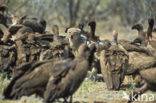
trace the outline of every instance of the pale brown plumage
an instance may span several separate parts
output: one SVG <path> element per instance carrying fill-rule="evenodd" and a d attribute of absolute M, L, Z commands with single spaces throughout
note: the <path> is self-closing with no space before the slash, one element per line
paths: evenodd
<path fill-rule="evenodd" d="M 101 51 L 100 56 L 100 58 L 101 70 L 108 89 L 113 89 L 117 90 L 119 89 L 122 82 L 124 78 L 125 73 L 128 68 L 128 58 L 129 58 L 128 56 L 123 49 L 124 48 L 121 48 L 117 43 L 116 45 L 117 41 L 117 33 L 115 32 L 114 31 L 113 36 L 116 37 L 112 39 L 115 40 L 113 44 L 111 44 L 110 48 L 109 48 L 105 50 Z"/>
<path fill-rule="evenodd" d="M 135 89 L 131 95 L 130 93 L 130 99 L 128 103 L 130 103 L 134 101 L 134 100 L 138 98 L 138 94 L 140 96 L 146 92 L 146 91 L 150 90 L 156 92 L 156 87 L 155 89 L 156 85 L 156 67 L 154 66 L 155 67 L 151 67 L 141 70 L 137 71 L 139 72 L 139 74 L 145 82 L 144 82 L 143 86 L 138 89 Z M 133 95 L 133 99 L 132 97 Z"/>
<path fill-rule="evenodd" d="M 39 22 L 36 18 L 29 18 L 31 19 L 27 18 L 29 19 L 26 18 L 25 19 L 21 21 L 21 24 L 25 26 L 29 27 L 35 32 L 37 32 L 43 34 L 45 32 L 46 26 L 46 21 L 43 19 L 42 18 Z"/>
<path fill-rule="evenodd" d="M 142 77 L 139 74 L 139 70 L 141 69 L 145 69 L 151 67 L 153 67 L 156 63 L 155 54 L 149 49 L 141 46 L 135 45 L 130 43 L 130 41 L 123 40 L 119 40 L 118 43 L 124 47 L 128 52 L 129 58 L 129 66 L 126 72 L 126 75 L 132 75 L 134 78 L 135 79 L 137 74 L 137 77 Z M 142 79 L 138 79 L 138 80 L 130 80 L 131 82 L 129 83 L 136 83 L 136 85 L 140 86 L 141 81 L 143 81 Z"/>
<path fill-rule="evenodd" d="M 78 28 L 76 28 L 72 27 L 74 28 L 69 28 L 67 31 L 68 35 L 67 36 L 69 40 L 69 44 L 71 49 L 72 47 L 72 51 L 75 56 L 77 55 L 79 46 L 84 43 L 85 43 L 85 40 L 81 37 L 80 32 L 82 31 Z"/>
<path fill-rule="evenodd" d="M 53 25 L 52 29 L 53 33 L 53 41 L 51 41 L 49 45 L 49 49 L 47 49 L 43 50 L 40 54 L 40 60 L 50 59 L 55 58 L 68 58 L 70 54 L 69 45 L 68 47 L 68 42 L 64 36 L 60 36 L 59 33 L 59 27 L 57 25 Z"/>

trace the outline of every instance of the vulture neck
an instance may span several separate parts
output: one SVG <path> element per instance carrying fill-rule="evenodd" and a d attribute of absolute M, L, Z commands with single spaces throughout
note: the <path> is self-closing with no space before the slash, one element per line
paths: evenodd
<path fill-rule="evenodd" d="M 58 41 L 59 35 L 59 31 L 56 31 L 54 34 L 54 40 Z"/>
<path fill-rule="evenodd" d="M 118 39 L 118 35 L 115 35 L 113 36 L 112 45 L 118 46 L 118 41 L 117 43 Z"/>
<path fill-rule="evenodd" d="M 77 57 L 77 58 L 81 59 L 79 58 L 87 60 L 89 64 L 89 67 L 93 66 L 92 65 L 92 63 L 94 59 L 94 54 L 96 50 L 95 46 L 93 49 L 92 47 L 92 49 L 89 53 L 88 51 L 89 55 L 88 53 L 86 57 L 86 52 L 80 52 Z"/>
<path fill-rule="evenodd" d="M 96 39 L 95 38 L 95 26 L 90 26 L 91 30 L 90 28 L 90 35 L 89 39 L 92 40 Z"/>
<path fill-rule="evenodd" d="M 139 29 L 141 30 L 138 30 L 138 36 L 143 36 L 143 29 Z"/>
<path fill-rule="evenodd" d="M 96 48 L 95 48 L 93 49 L 92 49 L 88 58 L 89 66 L 90 68 L 92 65 L 92 63 L 94 59 L 94 53 L 96 50 Z"/>
<path fill-rule="evenodd" d="M 149 40 L 151 36 L 152 39 L 152 35 L 153 25 L 155 24 L 149 24 L 147 32 L 148 40 Z"/>

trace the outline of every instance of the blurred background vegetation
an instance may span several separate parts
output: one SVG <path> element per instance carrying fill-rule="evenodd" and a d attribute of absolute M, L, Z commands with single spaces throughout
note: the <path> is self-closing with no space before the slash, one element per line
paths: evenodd
<path fill-rule="evenodd" d="M 26 15 L 39 18 L 44 18 L 48 23 L 48 25 L 59 24 L 59 26 L 65 27 L 70 25 L 74 26 L 81 22 L 87 23 L 87 21 L 91 19 L 95 19 L 98 23 L 102 23 L 104 24 L 100 27 L 103 29 L 103 28 L 107 31 L 113 31 L 111 30 L 118 27 L 116 26 L 123 26 L 125 30 L 127 26 L 128 28 L 137 22 L 140 22 L 144 24 L 147 24 L 147 20 L 149 17 L 153 17 L 156 21 L 156 0 L 0 0 L 0 3 L 5 3 L 8 5 L 9 13 L 17 15 L 22 16 Z"/>

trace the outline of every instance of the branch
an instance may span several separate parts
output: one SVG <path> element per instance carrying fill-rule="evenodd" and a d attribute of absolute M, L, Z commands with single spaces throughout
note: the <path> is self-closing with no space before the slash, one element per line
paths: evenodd
<path fill-rule="evenodd" d="M 70 25 L 73 25 L 73 9 L 72 11 L 73 7 L 73 0 L 68 0 L 69 6 L 69 13 L 70 21 Z"/>
<path fill-rule="evenodd" d="M 30 0 L 25 0 L 25 2 L 23 3 L 18 7 L 14 10 L 12 11 L 15 12 L 24 7 L 29 1 Z"/>
<path fill-rule="evenodd" d="M 74 25 L 75 25 L 78 15 L 80 8 L 81 0 L 77 0 L 76 6 L 74 12 L 74 22 L 73 20 Z"/>

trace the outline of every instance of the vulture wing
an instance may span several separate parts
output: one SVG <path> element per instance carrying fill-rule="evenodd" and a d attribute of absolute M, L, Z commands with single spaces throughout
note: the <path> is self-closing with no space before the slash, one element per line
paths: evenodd
<path fill-rule="evenodd" d="M 104 50 L 102 51 L 100 56 L 101 70 L 108 89 L 119 89 L 121 83 L 124 78 L 125 71 L 127 70 L 128 66 L 128 56 L 125 54 L 126 53 L 116 46 L 111 46 L 108 50 Z"/>

